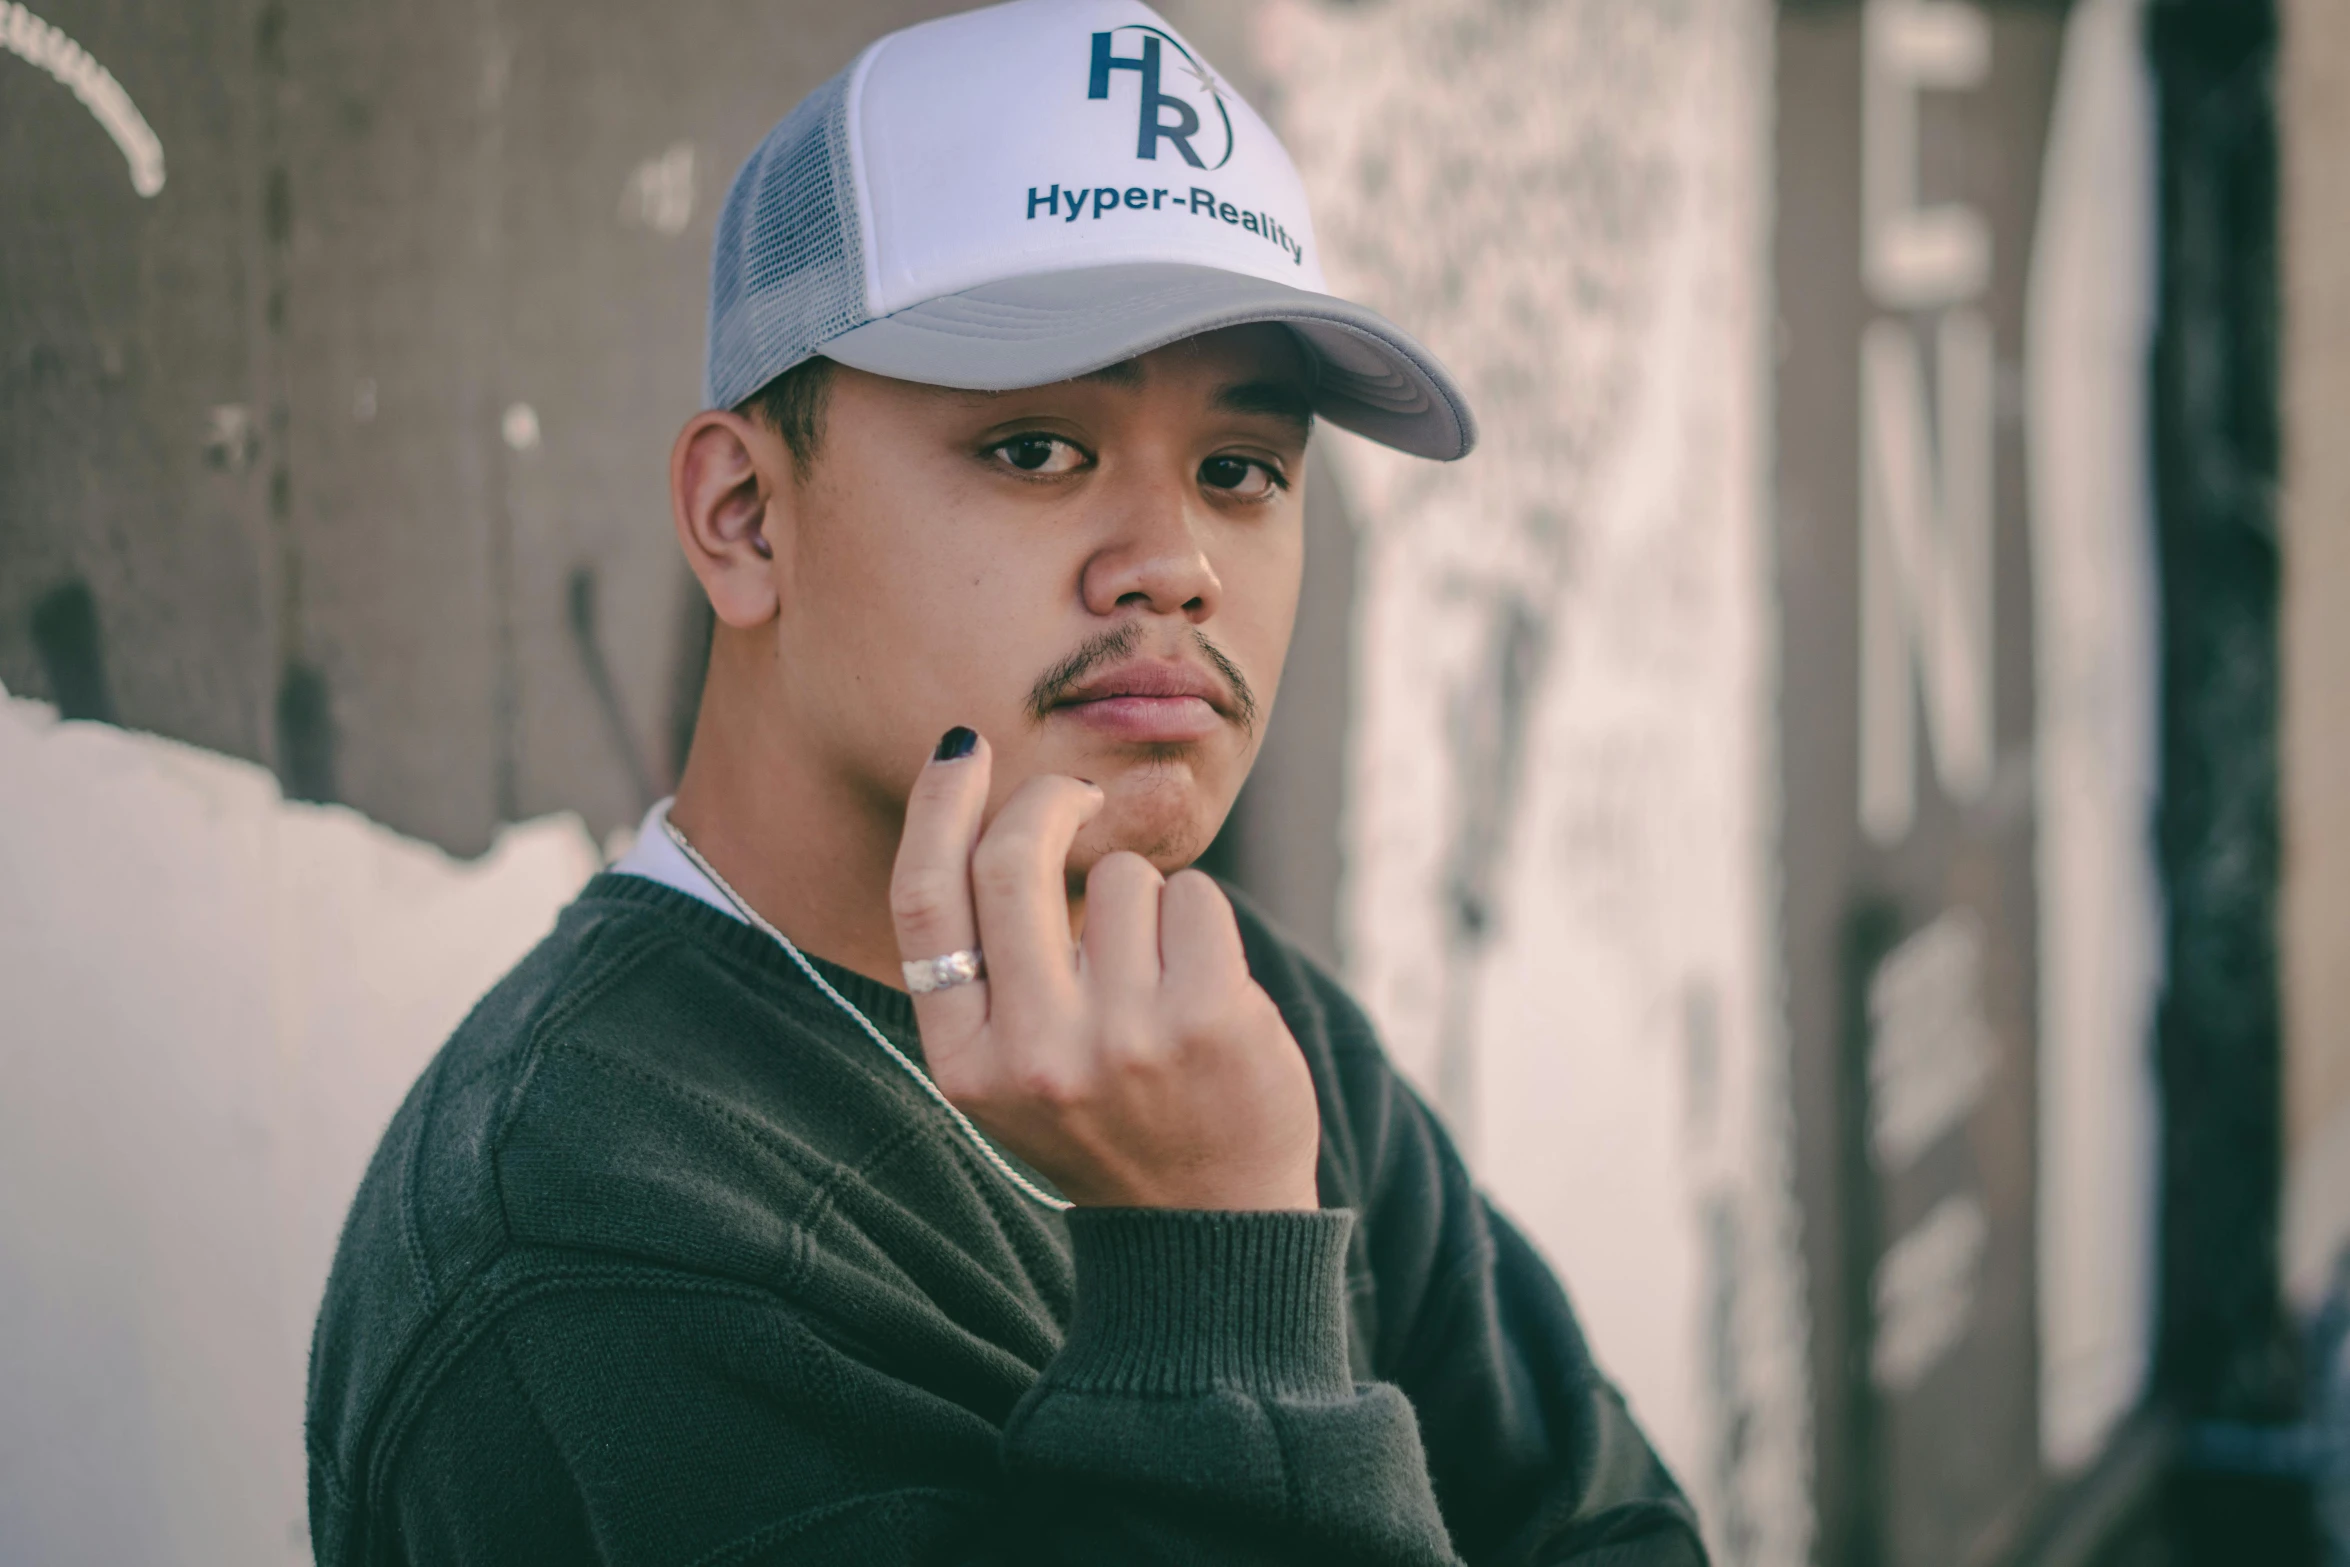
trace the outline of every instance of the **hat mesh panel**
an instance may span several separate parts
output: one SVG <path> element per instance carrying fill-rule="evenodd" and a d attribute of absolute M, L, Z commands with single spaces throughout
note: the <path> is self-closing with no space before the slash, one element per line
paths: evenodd
<path fill-rule="evenodd" d="M 705 393 L 710 407 L 734 407 L 775 377 L 813 355 L 818 345 L 869 320 L 847 132 L 848 83 L 853 65 L 813 92 L 767 136 L 733 181 L 719 219 L 713 253 Z"/>

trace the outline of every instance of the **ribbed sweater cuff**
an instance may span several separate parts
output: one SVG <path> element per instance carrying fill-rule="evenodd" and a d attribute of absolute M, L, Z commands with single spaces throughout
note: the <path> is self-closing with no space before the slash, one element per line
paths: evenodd
<path fill-rule="evenodd" d="M 1067 1388 L 1176 1396 L 1223 1387 L 1266 1394 L 1343 1396 L 1351 1390 L 1345 1307 L 1345 1257 L 1354 1217 L 1348 1210 L 1255 1212 L 1079 1208 L 1067 1215 L 1075 1260 L 1076 1294 L 1069 1334 L 1047 1377 Z"/>

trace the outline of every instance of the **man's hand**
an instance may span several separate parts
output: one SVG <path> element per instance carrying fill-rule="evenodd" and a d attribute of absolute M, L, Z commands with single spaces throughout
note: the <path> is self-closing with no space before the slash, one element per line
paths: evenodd
<path fill-rule="evenodd" d="M 1275 1006 L 1250 975 L 1231 906 L 1209 876 L 1188 869 L 1168 880 L 1136 853 L 1108 854 L 1089 872 L 1082 948 L 1072 955 L 1066 889 L 1067 861 L 1075 835 L 1103 804 L 1098 787 L 1063 775 L 1038 776 L 1021 785 L 981 836 L 992 756 L 982 741 L 966 757 L 927 764 L 910 797 L 891 890 L 900 953 L 912 961 L 979 946 L 985 954 L 986 978 L 914 998 L 930 1075 L 951 1102 L 1080 1205 L 1238 1210 L 1315 1208 L 1319 1118 L 1310 1071 Z"/>

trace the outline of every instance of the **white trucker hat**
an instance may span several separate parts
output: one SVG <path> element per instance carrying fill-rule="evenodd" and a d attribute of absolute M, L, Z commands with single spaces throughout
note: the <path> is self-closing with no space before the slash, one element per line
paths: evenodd
<path fill-rule="evenodd" d="M 1316 367 L 1315 411 L 1332 423 L 1406 452 L 1449 461 L 1471 450 L 1476 429 L 1464 396 L 1433 355 L 1374 311 L 1327 293 L 1301 179 L 1273 132 L 1152 9 L 1133 0 L 1018 0 L 904 29 L 879 39 L 773 128 L 735 177 L 719 220 L 714 248 L 705 391 L 710 407 L 734 408 L 780 373 L 817 354 L 869 372 L 934 385 L 998 391 L 1069 379 L 1209 330 L 1258 321 L 1288 325 Z"/>

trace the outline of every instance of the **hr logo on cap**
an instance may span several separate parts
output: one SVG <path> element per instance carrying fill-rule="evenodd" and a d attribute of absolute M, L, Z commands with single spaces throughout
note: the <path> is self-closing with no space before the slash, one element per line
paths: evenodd
<path fill-rule="evenodd" d="M 1093 33 L 1088 99 L 1109 99 L 1112 72 L 1131 71 L 1138 73 L 1140 98 L 1136 157 L 1155 161 L 1160 140 L 1170 141 L 1189 165 L 1202 170 L 1223 168 L 1235 147 L 1232 123 L 1215 76 L 1174 37 L 1146 24 L 1127 24 L 1115 30 Z M 1223 152 L 1213 164 L 1205 163 L 1192 141 L 1203 132 L 1203 118 L 1191 102 L 1162 92 L 1162 42 L 1182 57 L 1181 71 L 1192 78 L 1214 106 L 1222 128 Z M 1119 56 L 1114 51 L 1116 33 L 1141 33 L 1139 55 Z M 1171 125 L 1164 116 L 1170 109 L 1176 117 Z"/>

